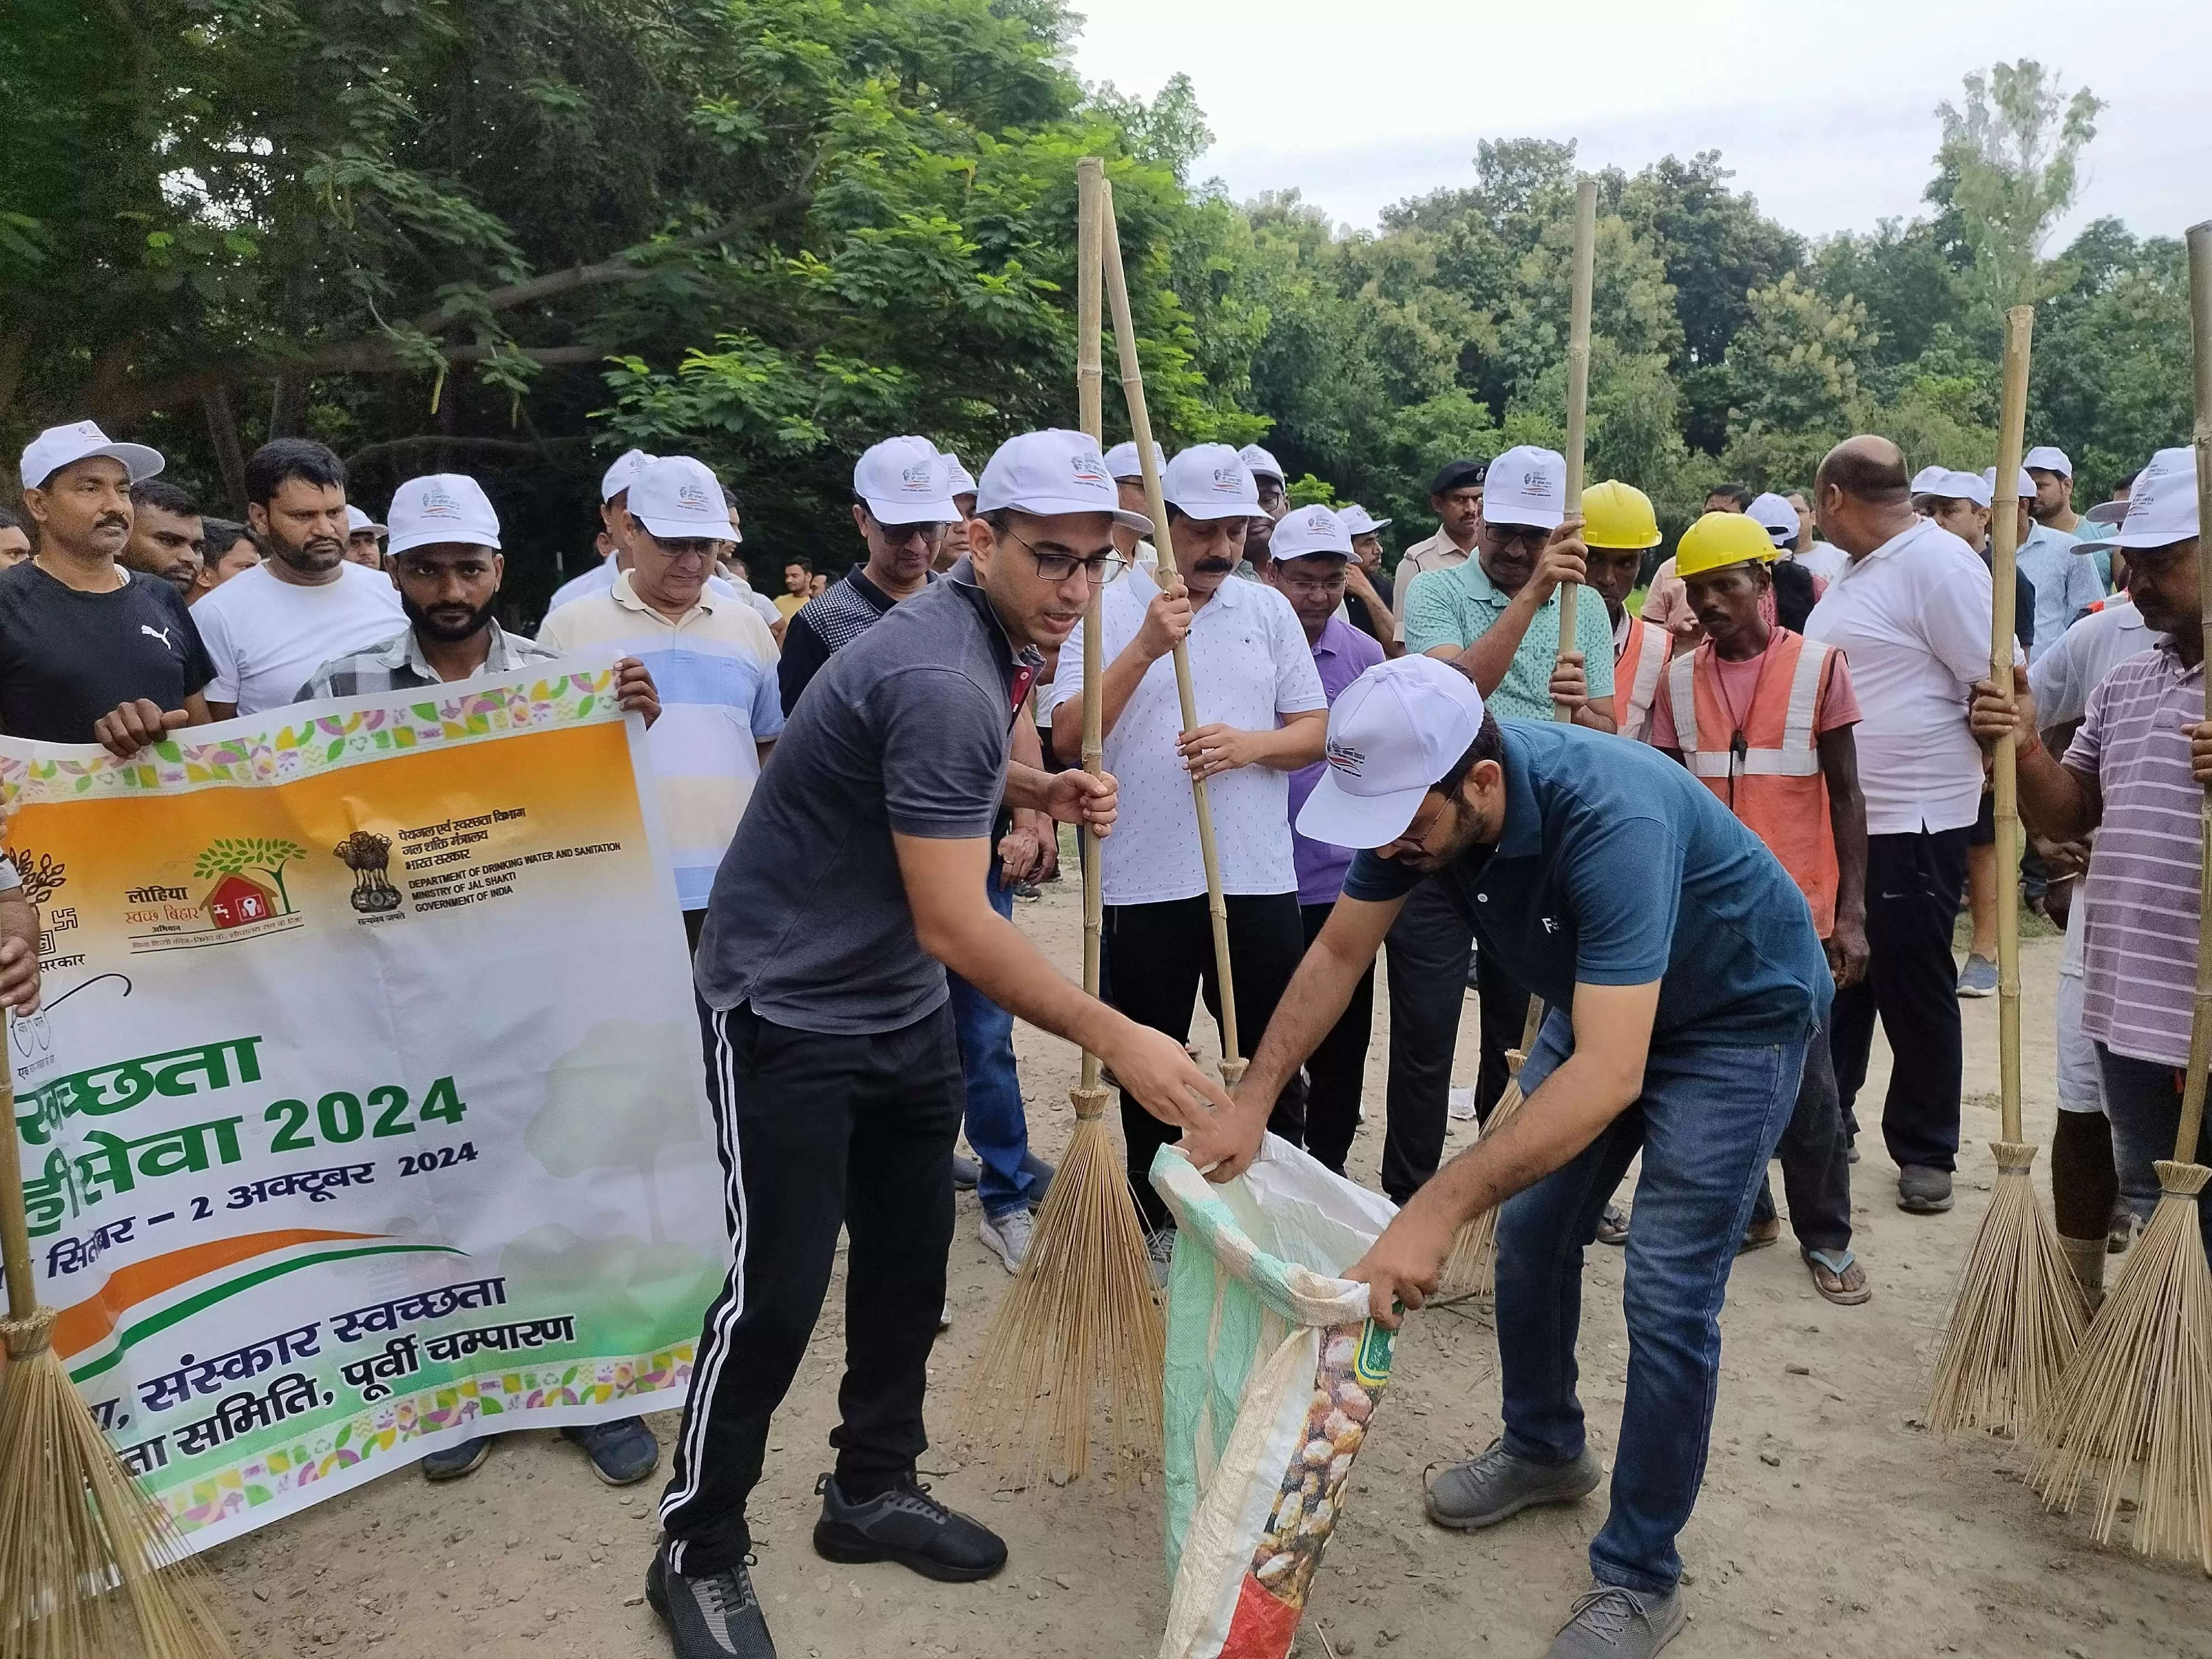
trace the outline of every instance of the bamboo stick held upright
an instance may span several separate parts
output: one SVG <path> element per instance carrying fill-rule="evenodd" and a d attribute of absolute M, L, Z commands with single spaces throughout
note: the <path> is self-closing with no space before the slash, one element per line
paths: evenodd
<path fill-rule="evenodd" d="M 1088 156 L 1079 162 L 1078 279 L 1077 285 L 1079 422 L 1082 430 L 1103 448 L 1103 169 L 1101 159 Z M 1083 621 L 1082 765 L 1094 778 L 1103 772 L 1102 587 L 1092 592 Z M 1084 899 L 1084 988 L 1095 998 L 1100 990 L 1103 927 L 1103 877 L 1098 831 L 1088 828 L 1082 869 Z M 1082 1058 L 1081 1086 L 1087 1095 L 1100 1089 L 1101 1066 L 1097 1056 L 1085 1050 Z"/>
<path fill-rule="evenodd" d="M 1103 193 L 1103 263 L 1124 392 L 1143 477 L 1148 514 L 1153 521 L 1159 585 L 1164 592 L 1176 593 L 1185 587 L 1174 552 L 1143 384 L 1109 184 Z M 1223 1046 L 1222 1076 L 1231 1088 L 1241 1079 L 1247 1065 L 1239 1045 L 1224 902 L 1206 781 L 1194 772 L 1192 785 L 1214 946 Z M 1172 652 L 1183 731 L 1194 729 L 1199 723 L 1187 642 L 1178 641 Z"/>
<path fill-rule="evenodd" d="M 1992 582 L 1991 679 L 2010 701 L 2014 649 L 2019 509 L 2013 493 L 2021 467 L 2029 358 L 2034 314 L 2033 306 L 2020 306 L 2007 313 L 1996 499 L 2005 503 L 1991 520 Z M 1995 848 L 2000 896 L 1997 910 L 2002 1140 L 2013 1145 L 2022 1142 L 2018 908 L 2008 901 L 2020 859 L 2020 825 L 2017 804 L 2017 736 L 2008 732 L 1999 741 L 1993 759 Z"/>
<path fill-rule="evenodd" d="M 1582 514 L 1592 306 L 1596 180 L 1586 176 L 1577 183 L 1574 231 L 1570 341 L 1568 354 L 1568 406 L 1566 414 L 1565 512 L 1571 520 Z M 1578 584 L 1566 583 L 1559 590 L 1558 653 L 1562 657 L 1577 648 Z M 1556 702 L 1553 717 L 1560 722 L 1572 721 L 1573 711 L 1565 702 Z"/>

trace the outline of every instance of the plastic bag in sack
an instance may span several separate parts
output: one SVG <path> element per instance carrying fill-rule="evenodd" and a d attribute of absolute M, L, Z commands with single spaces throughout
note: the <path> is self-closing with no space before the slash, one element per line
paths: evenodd
<path fill-rule="evenodd" d="M 1159 1659 L 1284 1659 L 1291 1646 L 1319 1559 L 1339 1515 L 1349 1474 L 1389 1376 L 1392 1334 L 1369 1320 L 1368 1286 L 1336 1277 L 1364 1255 L 1395 1212 L 1389 1201 L 1335 1175 L 1271 1134 L 1244 1175 L 1217 1187 L 1171 1148 L 1158 1153 L 1149 1175 L 1180 1228 L 1168 1283 L 1164 1387 L 1168 1567 L 1173 1592 Z"/>

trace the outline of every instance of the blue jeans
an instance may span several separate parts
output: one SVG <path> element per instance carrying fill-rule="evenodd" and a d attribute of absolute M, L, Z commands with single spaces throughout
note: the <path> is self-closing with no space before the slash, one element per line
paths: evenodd
<path fill-rule="evenodd" d="M 1644 1157 L 1626 1250 L 1625 1304 L 1631 1354 L 1607 1521 L 1589 1547 L 1590 1569 L 1598 1581 L 1655 1595 L 1672 1590 L 1682 1570 L 1674 1543 L 1702 1486 L 1719 1367 L 1721 1311 L 1726 1282 L 1768 1162 L 1795 1109 L 1807 1044 L 1818 1032 L 1810 1027 L 1804 1039 L 1759 1048 L 1682 1042 L 1653 1048 L 1640 1097 L 1571 1162 L 1504 1205 L 1498 1231 L 1496 1312 L 1501 1359 L 1504 1449 L 1541 1464 L 1571 1462 L 1585 1449 L 1576 1356 L 1583 1255 L 1605 1207 L 1640 1147 Z M 1572 1028 L 1566 1013 L 1551 1011 L 1520 1078 L 1530 1095 L 1572 1050 Z"/>
<path fill-rule="evenodd" d="M 2130 1211 L 2146 1223 L 2158 1205 L 2161 1191 L 2154 1167 L 2155 1162 L 2173 1158 L 2179 1130 L 2181 1091 L 2185 1069 L 2116 1054 L 2100 1042 L 2095 1049 L 2103 1077 L 2120 1189 Z M 2198 1218 L 2208 1253 L 2212 1253 L 2212 1206 L 2200 1197 Z M 2200 1133 L 2196 1161 L 2212 1159 L 2212 1117 Z"/>
<path fill-rule="evenodd" d="M 966 1094 L 964 1131 L 981 1165 L 977 1195 L 988 1216 L 1001 1216 L 1042 1197 L 1048 1167 L 1029 1154 L 1025 1115 L 1012 1043 L 1013 1018 L 949 969 L 947 975 Z M 1012 918 L 1012 891 L 1000 881 L 1000 866 L 994 859 L 987 879 L 987 891 L 994 909 L 1003 918 Z"/>

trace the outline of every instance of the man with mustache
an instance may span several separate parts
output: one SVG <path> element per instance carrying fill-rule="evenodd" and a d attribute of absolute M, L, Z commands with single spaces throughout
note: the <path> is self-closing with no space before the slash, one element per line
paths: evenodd
<path fill-rule="evenodd" d="M 127 567 L 164 580 L 189 599 L 202 569 L 204 550 L 204 530 L 202 518 L 189 493 L 173 483 L 157 478 L 137 481 L 131 488 L 133 518 L 131 537 L 119 562 Z"/>
<path fill-rule="evenodd" d="M 250 526 L 268 556 L 262 564 L 234 576 L 202 600 L 194 611 L 216 672 L 208 690 L 210 713 L 218 720 L 287 704 L 324 663 L 388 639 L 406 620 L 392 583 L 384 574 L 346 558 L 349 530 L 343 464 L 326 446 L 306 438 L 283 438 L 262 445 L 246 462 L 246 478 Z"/>
<path fill-rule="evenodd" d="M 100 742 L 125 758 L 179 726 L 206 723 L 210 710 L 202 693 L 213 671 L 184 599 L 168 582 L 119 565 L 135 521 L 130 487 L 160 473 L 164 458 L 144 445 L 112 442 L 95 423 L 87 421 L 43 431 L 25 448 L 20 464 L 24 514 L 38 532 L 33 556 L 0 572 L 0 728 L 10 735 L 54 743 Z"/>
<path fill-rule="evenodd" d="M 1237 1030 L 1246 1052 L 1257 1042 L 1305 945 L 1288 813 L 1289 775 L 1319 760 L 1328 702 L 1304 629 L 1290 604 L 1273 586 L 1233 579 L 1261 500 L 1251 473 L 1234 448 L 1209 443 L 1177 453 L 1162 481 L 1173 553 L 1185 590 L 1171 599 L 1142 570 L 1133 571 L 1101 596 L 1104 764 L 1122 785 L 1117 834 L 1103 844 L 1105 978 L 1115 1006 L 1132 1018 L 1182 1042 L 1200 988 L 1218 1018 L 1219 990 L 1190 775 L 1206 778 L 1228 927 Z M 1121 1103 L 1129 1179 L 1164 1273 L 1173 1226 L 1146 1176 L 1153 1156 L 1174 1130 L 1142 1109 L 1124 1089 Z M 1064 651 L 1050 694 L 1052 745 L 1063 764 L 1080 760 L 1084 665 L 1080 651 Z M 1200 726 L 1185 731 L 1170 652 L 1185 638 Z M 1303 1127 L 1303 1097 L 1287 1104 L 1281 1127 L 1295 1139 Z"/>
<path fill-rule="evenodd" d="M 1391 1327 L 1435 1289 L 1456 1231 L 1473 1216 L 1498 1203 L 1496 1319 L 1501 1366 L 1503 1434 L 1485 1453 L 1441 1472 L 1426 1494 L 1430 1519 L 1456 1530 L 1489 1528 L 1534 1505 L 1577 1502 L 1606 1478 L 1587 1437 L 1575 1362 L 1583 1257 L 1607 1196 L 1640 1153 L 1635 1224 L 1626 1247 L 1627 1388 L 1613 1465 L 1610 1514 L 1589 1546 L 1590 1582 L 1548 1650 L 1549 1659 L 1650 1659 L 1685 1623 L 1676 1539 L 1700 1492 L 1720 1370 L 1720 1313 L 1743 1218 L 1795 1103 L 1806 1052 L 1829 1005 L 1831 975 L 1805 902 L 1779 862 L 1706 787 L 1656 750 L 1548 720 L 1496 720 L 1463 672 L 1413 655 L 1370 669 L 1340 696 L 1328 718 L 1328 770 L 1298 817 L 1300 834 L 1359 848 L 1335 908 L 1288 988 L 1230 1109 L 1195 1128 L 1183 1151 L 1217 1182 L 1249 1168 L 1277 1093 L 1335 1024 L 1407 893 L 1425 881 L 1444 888 L 1489 956 L 1551 1009 L 1521 1075 L 1526 1105 L 1420 1188 L 1346 1277 L 1368 1284 L 1373 1316 Z"/>

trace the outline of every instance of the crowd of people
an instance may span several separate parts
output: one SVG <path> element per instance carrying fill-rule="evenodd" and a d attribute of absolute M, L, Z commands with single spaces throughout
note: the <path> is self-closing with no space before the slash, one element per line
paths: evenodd
<path fill-rule="evenodd" d="M 1701 1484 L 1731 1260 L 1780 1237 L 1766 1171 L 1779 1157 L 1790 1225 L 1816 1293 L 1847 1307 L 1875 1294 L 1852 1242 L 1850 1185 L 1875 1023 L 1894 1055 L 1880 1121 L 1905 1212 L 1948 1210 L 1961 1127 L 1961 999 L 1994 989 L 1995 911 L 2019 889 L 2065 927 L 2053 1184 L 2068 1261 L 2090 1297 L 2159 1194 L 2151 1164 L 2174 1137 L 2197 950 L 2199 783 L 2212 775 L 2203 701 L 2193 452 L 2162 450 L 2114 502 L 2077 514 L 2068 457 L 2038 447 L 2016 479 L 1927 468 L 1874 435 L 1838 445 L 1804 492 L 1717 489 L 1666 558 L 1654 503 L 1624 481 L 1595 483 L 1569 515 L 1563 457 L 1535 447 L 1446 462 L 1432 480 L 1436 530 L 1389 561 L 1379 520 L 1357 505 L 1293 504 L 1285 469 L 1257 444 L 1153 453 L 1167 523 L 1150 522 L 1139 452 L 1054 430 L 1011 438 L 975 477 L 927 437 L 889 437 L 854 465 L 854 562 L 834 580 L 792 558 L 771 598 L 749 582 L 738 496 L 698 459 L 627 452 L 602 477 L 595 562 L 556 592 L 533 639 L 502 626 L 500 515 L 476 479 L 447 472 L 406 480 L 373 520 L 321 443 L 275 439 L 246 460 L 244 521 L 205 515 L 152 451 L 84 422 L 42 432 L 21 456 L 22 510 L 0 518 L 0 731 L 128 755 L 179 730 L 292 703 L 460 681 L 570 656 L 617 665 L 620 702 L 640 715 L 698 991 L 702 1061 L 728 1184 L 732 1261 L 704 1324 L 647 1589 L 682 1659 L 763 1659 L 775 1650 L 748 1572 L 748 1502 L 847 1235 L 847 1363 L 815 1549 L 959 1582 L 998 1571 L 1006 1545 L 918 1482 L 929 1353 L 941 1328 L 957 1188 L 977 1193 L 981 1240 L 1015 1273 L 1054 1169 L 1031 1150 L 1012 1033 L 1018 1018 L 1098 1054 L 1119 1090 L 1129 1180 L 1163 1281 L 1176 1234 L 1146 1175 L 1167 1144 L 1227 1180 L 1277 1135 L 1341 1176 L 1363 1119 L 1380 1110 L 1380 1183 L 1401 1213 L 1358 1268 L 1386 1322 L 1431 1292 L 1458 1225 L 1501 1200 L 1497 1287 L 1504 1432 L 1431 1484 L 1430 1517 L 1466 1529 L 1594 1490 L 1573 1358 L 1584 1246 L 1625 1249 L 1631 1366 L 1611 1504 L 1554 1659 L 1655 1653 L 1683 1623 L 1675 1540 Z M 1011 921 L 1017 894 L 1059 875 L 1061 824 L 1099 865 L 1104 906 L 1101 995 L 1062 979 Z M 2017 669 L 1990 680 L 1992 513 L 2018 512 Z M 2015 731 L 2029 854 L 2018 872 L 1996 868 L 1985 754 Z M 644 1480 L 661 1449 L 636 1418 L 568 1431 L 606 1481 Z M 1233 1018 L 1252 1066 L 1232 1097 L 1185 1048 L 1196 1001 Z M 1479 1012 L 1473 1148 L 1443 1164 L 1461 1015 L 1471 989 Z M 1191 780 L 1209 797 L 1235 995 L 1223 1009 Z M 1086 667 L 1071 638 L 1098 605 L 1103 775 L 1081 769 Z M 1390 1001 L 1387 1086 L 1365 1098 L 1378 953 Z M 24 996 L 23 929 L 0 890 L 0 996 Z M 430 1479 L 465 1475 L 489 1452 L 489 1437 L 424 1459 Z M 1171 662 L 1185 644 L 1200 723 L 1186 726 Z M 1520 1050 L 1523 1110 L 1487 1130 Z M 1964 967 L 1952 941 L 1962 904 L 1974 917 Z"/>

